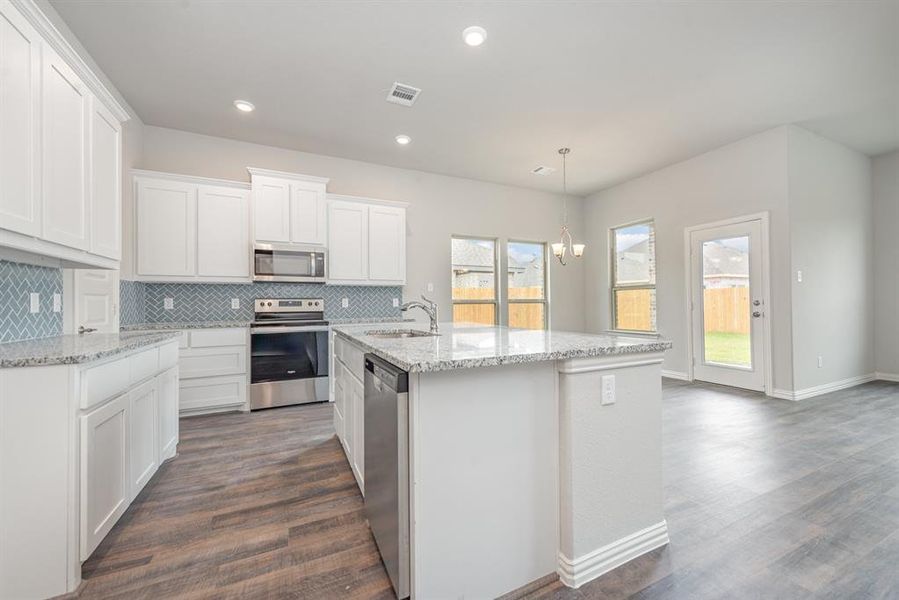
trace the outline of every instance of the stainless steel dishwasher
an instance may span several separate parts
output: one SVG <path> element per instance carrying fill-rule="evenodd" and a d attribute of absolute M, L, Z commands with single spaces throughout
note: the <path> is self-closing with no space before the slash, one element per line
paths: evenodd
<path fill-rule="evenodd" d="M 372 354 L 366 354 L 364 379 L 364 454 L 365 458 L 364 477 L 365 486 L 364 503 L 365 514 L 375 539 L 385 568 L 398 598 L 402 599 L 410 597 L 410 547 L 408 417 L 408 373 Z"/>

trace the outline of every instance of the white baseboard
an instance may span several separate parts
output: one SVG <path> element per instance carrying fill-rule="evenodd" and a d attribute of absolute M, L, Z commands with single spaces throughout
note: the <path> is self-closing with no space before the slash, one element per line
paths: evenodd
<path fill-rule="evenodd" d="M 559 552 L 559 567 L 557 571 L 563 584 L 569 587 L 576 588 L 646 553 L 669 543 L 667 522 L 663 521 L 618 540 L 573 560 Z"/>
<path fill-rule="evenodd" d="M 672 379 L 684 381 L 690 381 L 687 373 L 668 370 L 661 370 L 662 377 Z"/>
<path fill-rule="evenodd" d="M 781 390 L 775 389 L 770 396 L 783 399 L 796 401 L 803 400 L 833 392 L 857 386 L 874 380 L 879 378 L 875 373 L 853 377 L 795 391 Z M 898 375 L 896 381 L 899 381 Z"/>
<path fill-rule="evenodd" d="M 880 372 L 875 372 L 875 379 L 878 380 L 894 382 L 899 382 L 899 374 L 888 373 Z"/>

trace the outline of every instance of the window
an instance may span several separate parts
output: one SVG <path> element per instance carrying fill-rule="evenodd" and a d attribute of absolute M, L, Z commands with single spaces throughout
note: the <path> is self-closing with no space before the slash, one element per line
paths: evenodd
<path fill-rule="evenodd" d="M 468 323 L 488 325 L 496 325 L 498 300 L 496 271 L 498 271 L 497 241 L 493 239 L 452 237 L 452 283 L 453 321 L 457 323 Z"/>
<path fill-rule="evenodd" d="M 656 281 L 654 225 L 651 220 L 618 227 L 611 230 L 610 235 L 611 272 L 612 276 L 611 297 L 613 329 L 626 331 L 649 332 L 656 332 Z"/>
<path fill-rule="evenodd" d="M 530 242 L 509 241 L 507 245 L 508 297 L 508 325 L 513 328 L 546 329 L 546 244 Z"/>

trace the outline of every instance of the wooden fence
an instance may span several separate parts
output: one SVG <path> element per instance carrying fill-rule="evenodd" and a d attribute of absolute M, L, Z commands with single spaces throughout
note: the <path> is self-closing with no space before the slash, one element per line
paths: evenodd
<path fill-rule="evenodd" d="M 715 332 L 748 334 L 750 330 L 750 303 L 748 287 L 730 287 L 704 289 L 704 327 L 706 332 Z M 616 297 L 618 317 L 617 328 L 638 331 L 647 331 L 651 329 L 650 315 L 651 307 L 651 290 L 639 289 L 641 290 L 619 290 Z"/>
<path fill-rule="evenodd" d="M 509 327 L 536 329 L 545 328 L 544 303 L 521 303 L 509 302 Z M 453 304 L 453 322 L 478 323 L 488 325 L 495 325 L 495 317 L 494 304 Z M 494 300 L 494 290 L 490 288 L 453 288 L 453 300 Z M 515 300 L 522 299 L 541 299 L 543 295 L 542 287 L 517 287 L 509 289 L 509 298 Z"/>

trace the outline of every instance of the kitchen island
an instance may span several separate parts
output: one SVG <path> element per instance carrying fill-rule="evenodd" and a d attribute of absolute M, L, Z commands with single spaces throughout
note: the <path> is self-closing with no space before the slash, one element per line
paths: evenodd
<path fill-rule="evenodd" d="M 668 541 L 662 505 L 661 442 L 661 360 L 671 342 L 653 337 L 507 329 L 503 327 L 468 327 L 442 323 L 439 336 L 391 337 L 389 326 L 335 326 L 335 427 L 364 494 L 366 472 L 365 439 L 383 432 L 365 431 L 364 356 L 368 352 L 408 373 L 408 463 L 409 469 L 410 591 L 413 598 L 462 597 L 471 598 L 496 597 L 554 573 L 574 588 Z M 391 329 L 410 329 L 408 323 Z"/>

